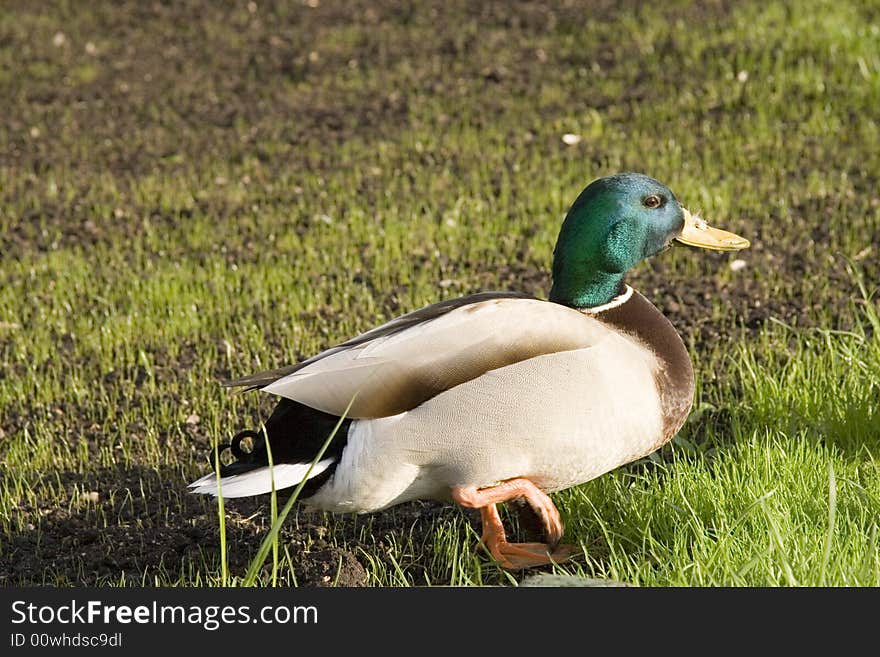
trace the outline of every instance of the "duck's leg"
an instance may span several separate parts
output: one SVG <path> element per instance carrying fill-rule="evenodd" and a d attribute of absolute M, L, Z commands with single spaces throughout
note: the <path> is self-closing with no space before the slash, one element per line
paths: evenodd
<path fill-rule="evenodd" d="M 558 511 L 550 498 L 527 479 L 519 478 L 506 481 L 492 487 L 481 489 L 474 487 L 456 487 L 452 489 L 452 498 L 461 506 L 480 509 L 483 528 L 482 541 L 494 558 L 505 568 L 516 569 L 565 562 L 576 550 L 571 546 L 556 546 L 563 533 L 563 525 Z M 523 497 L 536 512 L 542 521 L 549 543 L 509 543 L 497 508 L 495 504 Z"/>

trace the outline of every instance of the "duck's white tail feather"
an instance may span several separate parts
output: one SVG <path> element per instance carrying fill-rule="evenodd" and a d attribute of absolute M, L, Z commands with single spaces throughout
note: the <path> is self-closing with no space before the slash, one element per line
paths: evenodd
<path fill-rule="evenodd" d="M 310 463 L 291 464 L 287 463 L 276 464 L 271 474 L 268 466 L 256 468 L 244 473 L 224 477 L 220 478 L 220 489 L 224 498 L 237 498 L 272 492 L 272 476 L 274 476 L 274 488 L 278 490 L 298 485 L 305 478 L 307 473 L 309 479 L 319 475 L 335 462 L 334 458 L 319 460 L 308 474 Z M 189 487 L 192 493 L 218 495 L 217 477 L 215 473 L 211 473 L 191 483 Z"/>

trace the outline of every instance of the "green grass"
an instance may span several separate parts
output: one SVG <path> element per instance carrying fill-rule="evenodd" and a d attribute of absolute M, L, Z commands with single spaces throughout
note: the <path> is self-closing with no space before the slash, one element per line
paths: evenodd
<path fill-rule="evenodd" d="M 297 3 L 163 8 L 107 2 L 88 10 L 64 1 L 39 10 L 13 1 L 0 16 L 0 480 L 0 583 L 199 585 L 241 583 L 271 521 L 270 504 L 226 503 L 226 559 L 221 559 L 217 506 L 187 494 L 185 484 L 207 471 L 210 446 L 265 418 L 273 401 L 257 394 L 229 396 L 217 379 L 290 363 L 422 304 L 483 289 L 518 289 L 546 296 L 553 243 L 566 207 L 590 179 L 620 170 L 641 170 L 669 184 L 686 206 L 753 240 L 752 250 L 733 256 L 673 250 L 641 265 L 629 280 L 670 317 L 692 348 L 698 379 L 697 409 L 680 436 L 660 453 L 556 497 L 567 521 L 567 540 L 584 546 L 584 560 L 557 570 L 645 585 L 880 585 L 878 550 L 880 515 L 880 329 L 877 318 L 880 151 L 880 11 L 864 2 L 670 3 L 664 9 L 616 7 L 616 3 L 420 4 L 404 11 L 393 3 L 322 3 L 316 9 Z M 411 505 L 371 516 L 332 518 L 292 511 L 280 536 L 277 571 L 268 563 L 256 581 L 283 585 L 345 583 L 348 572 L 371 585 L 507 583 L 521 579 L 498 570 L 479 551 L 471 516 L 429 505 Z M 561 142 L 565 132 L 583 136 L 574 147 Z M 747 262 L 738 272 L 728 266 L 738 256 Z M 318 575 L 306 563 L 326 563 Z"/>

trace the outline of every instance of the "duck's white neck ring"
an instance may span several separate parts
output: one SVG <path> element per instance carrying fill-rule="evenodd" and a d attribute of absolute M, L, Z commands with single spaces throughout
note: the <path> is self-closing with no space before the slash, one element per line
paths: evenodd
<path fill-rule="evenodd" d="M 610 301 L 608 303 L 593 307 L 579 308 L 579 311 L 586 314 L 594 314 L 609 310 L 620 306 L 627 302 L 633 295 L 633 288 L 628 285 L 625 285 L 625 292 L 615 297 Z"/>

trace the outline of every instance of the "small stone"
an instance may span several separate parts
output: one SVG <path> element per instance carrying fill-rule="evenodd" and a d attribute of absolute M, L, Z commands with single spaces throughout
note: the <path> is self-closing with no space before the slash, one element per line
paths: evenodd
<path fill-rule="evenodd" d="M 740 259 L 735 259 L 729 263 L 729 267 L 731 271 L 736 272 L 740 271 L 745 268 L 746 268 L 747 264 L 746 260 Z"/>
<path fill-rule="evenodd" d="M 200 416 L 195 413 L 191 413 L 186 419 L 186 424 L 193 426 L 200 424 Z"/>
<path fill-rule="evenodd" d="M 97 503 L 99 500 L 99 491 L 91 491 L 83 493 L 82 498 L 85 502 Z"/>
<path fill-rule="evenodd" d="M 97 48 L 94 43 L 90 41 L 85 44 L 85 51 L 88 55 L 93 56 L 97 54 Z"/>
<path fill-rule="evenodd" d="M 748 79 L 749 75 L 747 71 L 743 70 L 742 70 L 738 72 L 736 77 L 737 81 L 741 83 L 745 83 Z"/>
<path fill-rule="evenodd" d="M 573 146 L 576 145 L 582 141 L 582 136 L 577 134 L 567 133 L 562 136 L 562 142 L 569 146 Z"/>
<path fill-rule="evenodd" d="M 55 47 L 62 47 L 67 41 L 66 35 L 61 31 L 55 33 L 53 37 L 52 42 Z"/>

